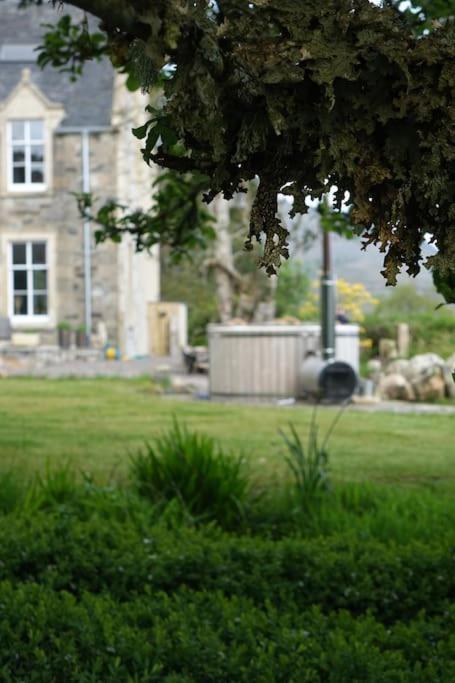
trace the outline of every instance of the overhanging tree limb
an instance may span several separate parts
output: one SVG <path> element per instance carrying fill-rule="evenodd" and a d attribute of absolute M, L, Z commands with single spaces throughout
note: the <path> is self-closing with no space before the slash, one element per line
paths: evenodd
<path fill-rule="evenodd" d="M 145 138 L 145 157 L 176 169 L 200 171 L 209 177 L 208 199 L 221 192 L 228 198 L 256 175 L 262 183 L 253 211 L 250 234 L 254 238 L 265 235 L 265 251 L 260 263 L 273 273 L 286 253 L 286 231 L 274 215 L 275 198 L 280 189 L 294 198 L 294 211 L 305 213 L 307 195 L 320 199 L 332 184 L 338 187 L 336 203 L 338 208 L 349 193 L 354 225 L 363 229 L 365 244 L 376 243 L 385 254 L 384 275 L 392 285 L 402 265 L 414 276 L 422 264 L 421 243 L 429 233 L 439 251 L 428 263 L 443 273 L 455 269 L 455 138 L 455 30 L 450 20 L 429 35 L 418 38 L 411 26 L 394 8 L 373 6 L 368 0 L 327 0 L 318 3 L 289 0 L 225 0 L 218 6 L 205 0 L 113 1 L 108 36 L 118 64 L 131 62 L 131 52 L 117 48 L 135 43 L 136 53 L 150 62 L 150 74 L 167 70 L 162 107 L 150 118 Z M 185 153 L 175 158 L 164 142 L 156 152 L 157 127 L 164 124 L 182 144 Z M 106 1 L 72 0 L 68 4 L 82 6 L 105 21 Z"/>

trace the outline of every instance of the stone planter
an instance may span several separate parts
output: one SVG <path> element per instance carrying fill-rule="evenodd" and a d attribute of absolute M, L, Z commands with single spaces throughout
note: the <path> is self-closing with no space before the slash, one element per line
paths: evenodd
<path fill-rule="evenodd" d="M 77 348 L 87 348 L 88 344 L 88 341 L 87 336 L 85 330 L 77 330 L 76 333 L 76 344 Z"/>
<path fill-rule="evenodd" d="M 58 329 L 58 341 L 60 348 L 67 349 L 69 349 L 71 345 L 71 330 L 69 329 Z"/>

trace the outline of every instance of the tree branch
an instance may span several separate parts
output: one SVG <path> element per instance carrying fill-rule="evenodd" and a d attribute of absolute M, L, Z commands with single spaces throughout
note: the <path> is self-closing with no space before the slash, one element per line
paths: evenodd
<path fill-rule="evenodd" d="M 89 13 L 100 19 L 107 28 L 118 28 L 121 32 L 130 34 L 135 37 L 143 39 L 147 39 L 150 34 L 150 26 L 140 21 L 136 12 L 131 3 L 126 0 L 64 0 L 64 4 L 71 5 Z"/>
<path fill-rule="evenodd" d="M 219 269 L 226 273 L 236 284 L 237 286 L 241 286 L 244 279 L 242 275 L 235 269 L 230 268 L 229 266 L 224 263 L 220 262 L 220 260 L 216 258 L 206 259 L 203 264 L 203 267 L 208 270 L 213 269 Z"/>

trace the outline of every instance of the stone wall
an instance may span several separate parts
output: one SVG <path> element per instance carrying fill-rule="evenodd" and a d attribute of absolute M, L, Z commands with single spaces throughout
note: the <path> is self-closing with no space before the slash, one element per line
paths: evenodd
<path fill-rule="evenodd" d="M 6 242 L 15 238 L 49 238 L 49 302 L 50 318 L 49 323 L 33 330 L 40 332 L 40 340 L 42 344 L 56 343 L 56 325 L 62 321 L 68 321 L 75 327 L 84 323 L 84 275 L 83 222 L 79 214 L 75 198 L 71 193 L 81 191 L 82 185 L 81 135 L 77 134 L 57 134 L 54 138 L 54 178 L 53 189 L 42 194 L 9 196 L 5 195 L 0 198 L 0 315 L 7 315 L 7 263 Z M 118 338 L 118 311 L 117 246 L 110 242 L 93 248 L 92 267 L 93 323 L 103 320 L 106 325 L 109 339 L 116 342 Z M 90 163 L 92 192 L 101 200 L 115 196 L 116 180 L 116 135 L 109 131 L 90 135 Z"/>
<path fill-rule="evenodd" d="M 151 254 L 145 252 L 135 253 L 134 240 L 126 236 L 119 245 L 118 258 L 119 317 L 119 342 L 123 351 L 128 357 L 141 356 L 150 353 L 151 347 L 148 312 L 148 304 L 159 301 L 160 291 L 160 278 L 159 249 L 155 248 Z M 148 167 L 143 161 L 140 150 L 143 143 L 132 136 L 131 129 L 144 123 L 148 116 L 145 111 L 149 98 L 139 92 L 131 93 L 125 86 L 125 77 L 117 75 L 115 81 L 113 108 L 113 124 L 117 134 L 116 154 L 117 172 L 116 196 L 119 201 L 132 209 L 149 209 L 152 202 L 153 185 L 158 169 Z"/>

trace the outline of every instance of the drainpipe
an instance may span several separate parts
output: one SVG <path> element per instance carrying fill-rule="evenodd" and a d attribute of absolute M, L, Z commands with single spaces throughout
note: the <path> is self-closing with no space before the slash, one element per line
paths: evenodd
<path fill-rule="evenodd" d="M 92 246 L 91 225 L 89 220 L 85 219 L 83 226 L 83 243 L 84 265 L 84 299 L 85 327 L 88 345 L 91 346 L 92 328 L 92 290 L 91 267 Z M 88 129 L 83 129 L 81 133 L 82 165 L 82 191 L 85 193 L 90 193 L 90 142 Z"/>
<path fill-rule="evenodd" d="M 335 342 L 336 292 L 335 287 L 336 283 L 332 271 L 332 267 L 330 237 L 330 233 L 323 229 L 322 239 L 323 263 L 321 282 L 321 330 L 322 352 L 323 359 L 327 361 L 332 361 L 335 357 Z"/>

